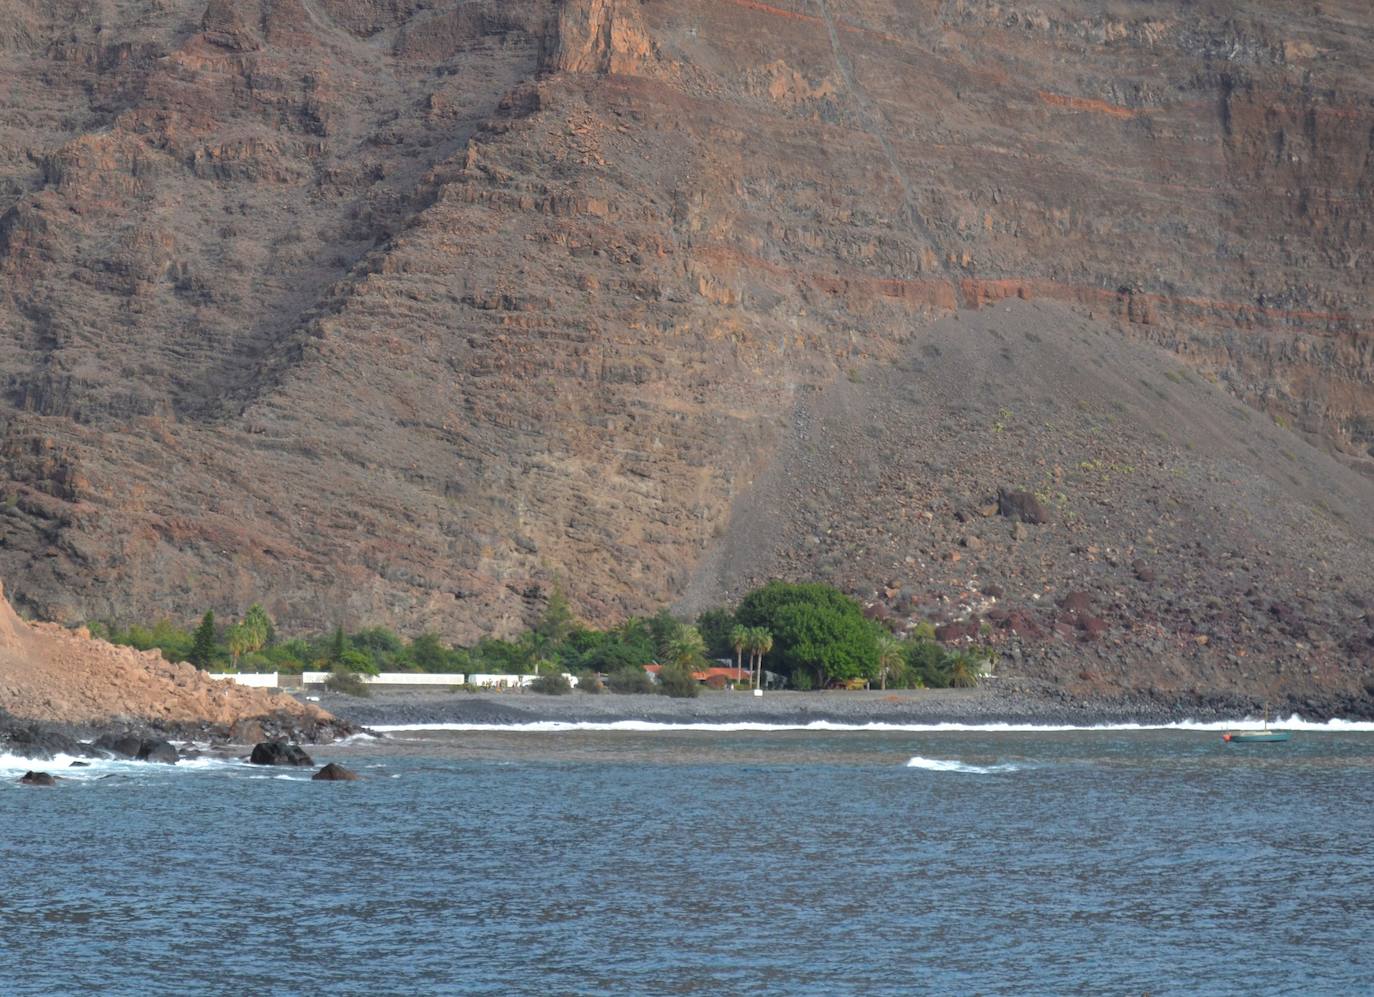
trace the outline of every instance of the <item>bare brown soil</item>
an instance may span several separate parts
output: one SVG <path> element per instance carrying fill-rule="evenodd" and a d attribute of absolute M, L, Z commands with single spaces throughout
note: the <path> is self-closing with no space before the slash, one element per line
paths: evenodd
<path fill-rule="evenodd" d="M 210 678 L 190 665 L 167 663 L 157 651 L 143 652 L 93 639 L 82 629 L 71 631 L 55 624 L 25 622 L 12 610 L 0 587 L 0 709 L 19 719 L 78 726 L 117 725 L 169 727 L 206 724 L 226 728 L 283 714 L 307 725 L 331 719 L 325 711 L 282 694 L 246 688 Z"/>

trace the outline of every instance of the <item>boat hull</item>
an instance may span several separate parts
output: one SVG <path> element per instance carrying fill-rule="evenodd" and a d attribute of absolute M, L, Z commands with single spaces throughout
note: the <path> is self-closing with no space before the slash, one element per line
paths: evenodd
<path fill-rule="evenodd" d="M 1249 732 L 1228 732 L 1222 739 L 1228 743 L 1248 743 L 1281 742 L 1288 741 L 1291 733 L 1287 731 L 1251 731 Z"/>

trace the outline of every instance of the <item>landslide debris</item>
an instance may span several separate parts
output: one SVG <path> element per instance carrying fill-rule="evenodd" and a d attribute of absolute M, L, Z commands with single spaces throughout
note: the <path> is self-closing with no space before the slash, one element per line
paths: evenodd
<path fill-rule="evenodd" d="M 899 355 L 798 401 L 772 467 L 737 501 L 731 525 L 703 563 L 679 608 L 695 612 L 771 578 L 828 578 L 866 602 L 869 615 L 901 633 L 929 623 L 946 643 L 998 648 L 1002 677 L 1044 680 L 1084 696 L 1133 689 L 1173 703 L 1236 693 L 1324 716 L 1374 714 L 1374 482 L 1248 407 L 1165 351 L 1118 337 L 1112 325 L 1056 303 L 1009 301 L 942 319 L 914 333 Z"/>

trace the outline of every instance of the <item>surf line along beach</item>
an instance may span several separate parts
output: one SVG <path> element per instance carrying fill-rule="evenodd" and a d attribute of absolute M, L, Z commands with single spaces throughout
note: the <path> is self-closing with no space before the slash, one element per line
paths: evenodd
<path fill-rule="evenodd" d="M 976 689 L 824 692 L 771 692 L 760 698 L 741 692 L 707 692 L 695 699 L 674 699 L 654 695 L 580 694 L 550 696 L 527 693 L 494 693 L 385 691 L 364 699 L 323 692 L 319 704 L 338 717 L 378 731 L 419 727 L 557 729 L 630 729 L 661 726 L 706 729 L 798 729 L 820 724 L 834 728 L 988 727 L 1051 728 L 1068 729 L 1115 726 L 1124 728 L 1182 726 L 1220 730 L 1258 716 L 1246 703 L 1170 704 L 1152 700 L 1066 703 L 1037 692 L 982 686 Z M 1277 721 L 1282 728 L 1298 723 L 1324 729 L 1329 716 L 1305 714 L 1298 720 Z M 1337 727 L 1351 718 L 1335 718 Z"/>

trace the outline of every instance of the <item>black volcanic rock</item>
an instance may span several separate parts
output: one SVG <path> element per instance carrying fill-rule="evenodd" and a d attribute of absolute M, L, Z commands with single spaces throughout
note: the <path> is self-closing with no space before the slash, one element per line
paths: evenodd
<path fill-rule="evenodd" d="M 354 772 L 336 763 L 328 763 L 316 772 L 312 777 L 312 781 L 356 781 L 361 778 Z"/>
<path fill-rule="evenodd" d="M 144 761 L 170 764 L 174 764 L 178 761 L 180 756 L 177 748 L 167 741 L 158 739 L 144 739 L 135 757 L 139 760 Z"/>
<path fill-rule="evenodd" d="M 137 758 L 144 744 L 143 738 L 129 733 L 107 733 L 98 737 L 92 744 L 95 749 L 112 754 L 119 757 L 132 759 Z"/>
<path fill-rule="evenodd" d="M 254 746 L 249 760 L 251 764 L 262 765 L 295 766 L 311 766 L 315 763 L 300 746 L 282 741 L 261 742 Z"/>
<path fill-rule="evenodd" d="M 84 744 L 65 734 L 36 724 L 28 724 L 7 728 L 0 726 L 0 748 L 3 752 L 34 760 L 50 760 L 55 756 L 61 754 L 82 758 L 90 753 Z"/>

